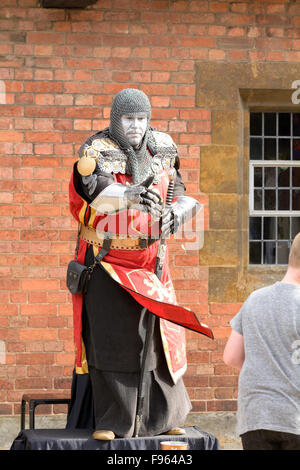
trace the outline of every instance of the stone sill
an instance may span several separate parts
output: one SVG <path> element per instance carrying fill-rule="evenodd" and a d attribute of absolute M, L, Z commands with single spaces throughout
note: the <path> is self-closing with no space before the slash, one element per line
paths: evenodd
<path fill-rule="evenodd" d="M 263 272 L 269 273 L 271 272 L 280 274 L 281 273 L 285 273 L 287 269 L 287 265 L 253 265 L 249 264 L 247 267 L 247 271 L 250 273 L 265 273 Z"/>

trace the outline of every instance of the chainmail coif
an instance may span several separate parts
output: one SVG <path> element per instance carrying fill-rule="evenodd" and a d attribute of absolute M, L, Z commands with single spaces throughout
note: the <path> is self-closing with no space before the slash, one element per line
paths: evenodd
<path fill-rule="evenodd" d="M 147 147 L 151 140 L 150 123 L 151 113 L 151 105 L 148 98 L 145 93 L 140 90 L 127 88 L 121 91 L 116 95 L 113 101 L 111 110 L 109 132 L 114 141 L 116 141 L 120 147 L 128 156 L 130 170 L 132 175 L 133 183 L 139 183 L 145 180 L 152 173 L 151 168 L 151 163 L 152 159 L 147 149 Z M 140 112 L 147 114 L 147 126 L 145 134 L 138 149 L 134 149 L 129 143 L 124 134 L 121 123 L 121 117 L 126 114 L 142 113 Z"/>

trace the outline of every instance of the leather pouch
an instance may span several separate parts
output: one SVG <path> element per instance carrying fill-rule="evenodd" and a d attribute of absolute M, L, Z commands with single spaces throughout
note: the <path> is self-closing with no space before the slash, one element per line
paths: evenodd
<path fill-rule="evenodd" d="M 88 288 L 88 284 L 93 270 L 97 264 L 99 264 L 106 254 L 109 252 L 112 240 L 108 236 L 104 239 L 102 248 L 98 254 L 95 258 L 94 263 L 88 267 L 77 262 L 79 244 L 80 234 L 80 223 L 78 229 L 76 252 L 76 259 L 71 261 L 68 265 L 67 269 L 66 282 L 67 287 L 72 294 L 86 294 Z"/>
<path fill-rule="evenodd" d="M 88 278 L 89 274 L 89 270 L 86 266 L 82 265 L 73 259 L 68 265 L 67 271 L 66 282 L 67 286 L 69 290 L 72 294 L 82 294 L 86 292 Z"/>

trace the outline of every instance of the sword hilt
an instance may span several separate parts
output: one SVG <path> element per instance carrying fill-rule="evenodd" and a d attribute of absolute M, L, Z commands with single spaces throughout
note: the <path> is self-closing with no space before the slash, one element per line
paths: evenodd
<path fill-rule="evenodd" d="M 166 251 L 166 247 L 165 238 L 161 238 L 160 243 L 158 248 L 155 272 L 159 279 L 160 279 L 164 262 L 165 255 Z M 166 208 L 171 207 L 173 198 L 174 191 L 174 187 L 176 172 L 173 168 L 173 172 L 172 169 L 169 175 L 170 179 L 167 192 L 166 198 L 166 202 L 165 206 Z"/>
<path fill-rule="evenodd" d="M 174 191 L 175 177 L 176 173 L 174 169 L 170 173 L 170 179 L 167 192 L 166 201 L 166 207 L 170 207 L 172 203 Z"/>

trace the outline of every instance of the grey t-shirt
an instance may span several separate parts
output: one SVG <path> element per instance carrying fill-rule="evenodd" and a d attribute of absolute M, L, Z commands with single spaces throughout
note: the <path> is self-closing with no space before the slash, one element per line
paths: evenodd
<path fill-rule="evenodd" d="M 279 282 L 274 284 L 254 291 L 245 302 L 239 312 L 230 322 L 232 328 L 243 335 L 245 348 L 245 360 L 239 376 L 238 412 L 237 431 L 239 435 L 252 430 L 261 429 L 266 429 L 296 434 L 300 434 L 300 286 Z"/>

